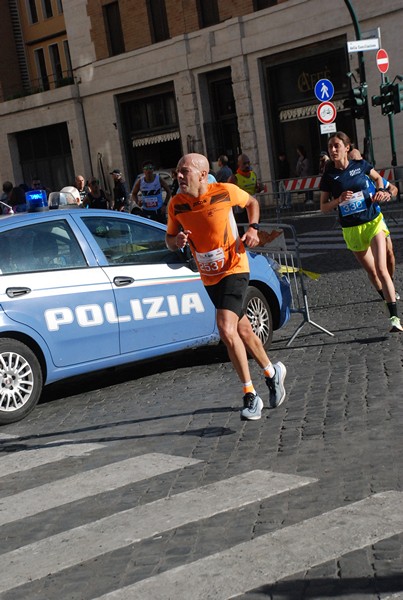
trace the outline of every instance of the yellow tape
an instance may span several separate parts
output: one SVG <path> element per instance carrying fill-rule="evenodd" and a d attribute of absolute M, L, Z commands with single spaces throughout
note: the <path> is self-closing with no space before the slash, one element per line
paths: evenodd
<path fill-rule="evenodd" d="M 300 272 L 301 273 L 314 280 L 318 280 L 320 276 L 320 274 L 309 271 L 295 267 L 287 266 L 280 265 L 280 267 L 279 271 L 281 274 L 294 273 Z"/>

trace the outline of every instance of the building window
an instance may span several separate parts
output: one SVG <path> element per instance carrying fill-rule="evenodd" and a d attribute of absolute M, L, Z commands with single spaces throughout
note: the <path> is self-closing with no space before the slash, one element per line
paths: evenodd
<path fill-rule="evenodd" d="M 56 2 L 57 10 L 59 14 L 63 14 L 63 9 L 62 0 L 56 0 Z"/>
<path fill-rule="evenodd" d="M 122 27 L 118 1 L 103 6 L 104 19 L 108 43 L 108 47 L 110 56 L 114 56 L 125 52 L 125 48 Z"/>
<path fill-rule="evenodd" d="M 145 132 L 149 133 L 155 131 L 160 131 L 165 128 L 170 129 L 177 126 L 177 117 L 175 99 L 173 93 L 167 93 L 149 97 L 135 101 L 130 106 L 130 129 L 138 134 L 140 132 Z"/>
<path fill-rule="evenodd" d="M 73 75 L 73 71 L 72 66 L 71 57 L 69 49 L 69 45 L 67 40 L 63 40 L 63 45 L 65 60 L 67 68 L 67 77 L 72 77 Z"/>
<path fill-rule="evenodd" d="M 165 0 L 148 0 L 147 3 L 148 14 L 152 39 L 153 43 L 159 42 L 164 40 L 169 39 L 169 30 L 166 9 Z"/>
<path fill-rule="evenodd" d="M 270 7 L 277 5 L 277 0 L 253 0 L 253 5 L 254 11 L 258 11 Z"/>
<path fill-rule="evenodd" d="M 216 24 L 220 22 L 219 15 L 218 4 L 218 0 L 198 0 L 197 4 L 198 10 L 199 20 L 199 24 L 200 28 L 208 27 Z"/>
<path fill-rule="evenodd" d="M 34 54 L 38 77 L 38 87 L 44 90 L 49 90 L 49 82 L 44 54 L 43 48 L 40 48 L 36 50 L 35 49 Z"/>
<path fill-rule="evenodd" d="M 56 85 L 61 81 L 63 77 L 63 73 L 60 56 L 58 44 L 53 44 L 49 46 L 49 51 L 52 68 L 54 81 Z"/>
<path fill-rule="evenodd" d="M 49 18 L 53 17 L 53 12 L 51 0 L 42 0 L 42 9 L 44 18 Z"/>
<path fill-rule="evenodd" d="M 38 21 L 38 17 L 36 4 L 36 0 L 27 0 L 27 7 L 29 20 L 31 24 L 37 23 Z"/>

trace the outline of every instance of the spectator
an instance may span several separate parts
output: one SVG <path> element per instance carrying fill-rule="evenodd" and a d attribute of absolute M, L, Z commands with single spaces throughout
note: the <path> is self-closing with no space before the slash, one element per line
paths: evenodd
<path fill-rule="evenodd" d="M 99 186 L 99 181 L 96 177 L 91 177 L 88 183 L 89 187 L 89 191 L 85 197 L 82 204 L 83 208 L 88 208 L 109 209 L 110 207 L 109 202 L 104 191 Z"/>
<path fill-rule="evenodd" d="M 51 190 L 48 188 L 42 183 L 40 178 L 36 176 L 33 176 L 31 182 L 31 188 L 29 188 L 25 191 L 33 191 L 44 190 L 45 192 L 48 197 Z"/>
<path fill-rule="evenodd" d="M 14 212 L 27 212 L 27 205 L 25 193 L 23 189 L 19 186 L 12 188 L 10 195 L 10 204 L 12 207 Z M 41 189 L 40 187 L 36 189 Z"/>
<path fill-rule="evenodd" d="M 32 177 L 31 182 L 31 189 L 30 187 L 29 191 L 34 191 L 39 189 L 43 189 L 42 184 L 40 178 L 35 175 L 35 176 Z"/>
<path fill-rule="evenodd" d="M 113 202 L 112 209 L 118 211 L 122 211 L 129 212 L 129 192 L 121 171 L 118 169 L 114 169 L 110 174 L 113 178 L 114 182 L 113 195 Z"/>
<path fill-rule="evenodd" d="M 319 164 L 319 174 L 322 175 L 327 167 L 328 163 L 329 160 L 330 162 L 330 158 L 328 155 L 326 151 L 321 151 L 320 155 Z"/>
<path fill-rule="evenodd" d="M 302 145 L 298 145 L 296 150 L 298 157 L 296 165 L 296 176 L 299 178 L 304 178 L 310 175 L 310 165 L 309 160 L 307 157 L 305 149 Z M 313 191 L 308 191 L 305 195 L 305 200 L 306 204 L 313 204 Z"/>
<path fill-rule="evenodd" d="M 176 169 L 173 169 L 171 172 L 172 181 L 171 190 L 171 196 L 173 196 L 177 193 L 179 186 Z"/>
<path fill-rule="evenodd" d="M 0 206 L 0 214 L 9 214 L 11 211 L 10 206 L 10 196 L 13 188 L 13 184 L 9 181 L 5 181 L 3 184 L 2 189 L 3 191 L 0 200 L 2 204 Z"/>
<path fill-rule="evenodd" d="M 85 185 L 85 180 L 83 176 L 81 175 L 76 175 L 75 177 L 75 181 L 73 186 L 77 189 L 79 193 L 80 199 L 79 205 L 82 205 L 82 203 L 89 190 L 89 189 L 87 185 Z"/>
<path fill-rule="evenodd" d="M 240 154 L 238 157 L 238 167 L 236 173 L 231 176 L 228 180 L 229 183 L 233 183 L 246 192 L 253 196 L 257 193 L 261 191 L 262 187 L 255 172 L 251 169 L 251 163 L 249 157 L 245 154 Z M 233 208 L 235 217 L 237 223 L 247 223 L 248 216 L 246 210 L 237 206 Z M 244 232 L 243 227 L 238 227 L 240 236 L 242 236 Z"/>
<path fill-rule="evenodd" d="M 233 174 L 232 169 L 228 165 L 228 157 L 225 155 L 220 155 L 217 160 L 219 168 L 216 174 L 216 178 L 217 182 L 222 183 L 226 183 Z"/>
<path fill-rule="evenodd" d="M 291 192 L 286 190 L 286 185 L 285 181 L 290 178 L 290 165 L 285 152 L 281 151 L 278 155 L 278 163 L 279 189 L 279 196 L 280 204 L 281 208 L 291 208 L 292 205 Z"/>
<path fill-rule="evenodd" d="M 79 191 L 73 186 L 66 186 L 61 189 L 60 192 L 64 194 L 68 203 L 69 204 L 74 206 L 73 202 L 74 202 L 78 205 L 76 206 L 81 206 L 81 200 Z"/>

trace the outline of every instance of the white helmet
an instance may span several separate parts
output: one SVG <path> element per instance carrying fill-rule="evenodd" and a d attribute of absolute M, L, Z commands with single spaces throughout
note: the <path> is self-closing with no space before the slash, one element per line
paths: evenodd
<path fill-rule="evenodd" d="M 80 204 L 81 201 L 79 192 L 77 188 L 73 186 L 67 186 L 63 188 L 59 191 L 61 192 L 72 195 L 74 199 L 77 204 Z"/>
<path fill-rule="evenodd" d="M 78 191 L 76 187 L 70 186 L 66 186 L 59 192 L 50 192 L 48 199 L 48 205 L 49 209 L 68 208 L 77 208 L 80 204 L 80 196 Z"/>

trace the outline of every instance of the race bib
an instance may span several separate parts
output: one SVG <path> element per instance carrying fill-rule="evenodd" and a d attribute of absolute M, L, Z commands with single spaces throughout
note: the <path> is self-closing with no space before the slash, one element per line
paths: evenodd
<path fill-rule="evenodd" d="M 143 199 L 144 204 L 146 209 L 149 210 L 154 210 L 158 209 L 158 205 L 159 199 L 157 196 L 145 196 Z"/>
<path fill-rule="evenodd" d="M 366 205 L 364 195 L 362 191 L 360 191 L 355 193 L 347 200 L 339 204 L 340 211 L 342 216 L 347 216 L 361 212 L 366 211 Z"/>
<path fill-rule="evenodd" d="M 196 252 L 196 256 L 199 266 L 201 272 L 208 273 L 217 273 L 221 271 L 224 266 L 225 262 L 225 258 L 224 251 L 221 247 L 217 249 L 213 250 L 203 253 Z"/>

